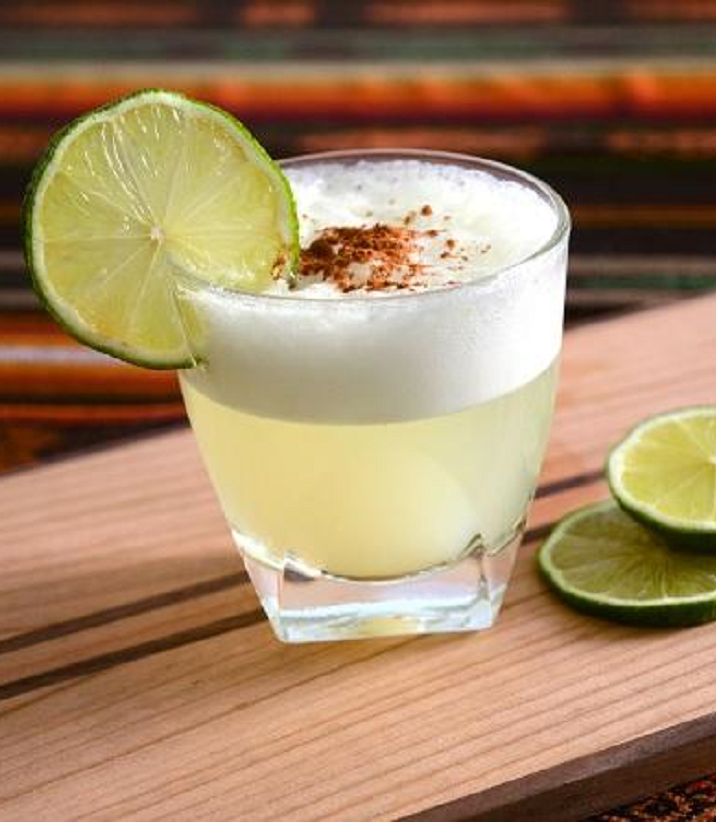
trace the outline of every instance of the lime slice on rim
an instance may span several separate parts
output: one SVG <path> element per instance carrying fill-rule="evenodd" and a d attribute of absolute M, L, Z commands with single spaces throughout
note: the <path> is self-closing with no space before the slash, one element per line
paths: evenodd
<path fill-rule="evenodd" d="M 664 540 L 632 519 L 611 500 L 591 505 L 572 513 L 560 521 L 539 551 L 538 560 L 541 572 L 558 595 L 578 610 L 624 623 L 662 627 L 700 624 L 716 618 L 716 557 L 702 554 L 671 550 Z"/>
<path fill-rule="evenodd" d="M 192 358 L 174 297 L 173 282 L 177 268 L 185 268 L 200 278 L 233 290 L 262 291 L 275 275 L 288 274 L 296 262 L 298 250 L 297 218 L 290 188 L 281 171 L 243 125 L 221 109 L 163 90 L 143 90 L 92 112 L 71 123 L 54 138 L 34 172 L 25 201 L 25 253 L 36 290 L 51 313 L 76 338 L 94 348 L 153 369 L 191 366 Z"/>
<path fill-rule="evenodd" d="M 707 550 L 716 548 L 716 407 L 696 407 L 672 411 L 646 420 L 630 432 L 610 453 L 607 467 L 608 479 L 612 493 L 622 507 L 641 522 L 658 531 L 673 545 Z"/>

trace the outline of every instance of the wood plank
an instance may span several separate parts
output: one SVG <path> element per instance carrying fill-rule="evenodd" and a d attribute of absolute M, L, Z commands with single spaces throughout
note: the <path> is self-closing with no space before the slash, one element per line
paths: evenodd
<path fill-rule="evenodd" d="M 712 715 L 673 727 L 568 763 L 559 769 L 561 783 L 555 786 L 555 771 L 542 771 L 469 797 L 457 803 L 449 803 L 403 818 L 399 822 L 457 822 L 469 816 L 470 822 L 531 822 L 544 819 L 550 822 L 566 822 L 585 815 L 604 802 L 603 795 L 607 792 L 613 805 L 627 802 L 640 793 L 648 796 L 686 780 L 695 773 L 705 773 L 713 768 L 716 731 L 716 717 Z"/>
<path fill-rule="evenodd" d="M 676 780 L 697 774 L 716 745 L 712 665 L 716 665 L 716 625 L 678 631 L 650 631 L 608 624 L 573 613 L 549 595 L 534 571 L 533 553 L 539 537 L 562 512 L 607 493 L 599 473 L 607 445 L 643 415 L 681 404 L 713 401 L 716 358 L 715 296 L 572 331 L 566 339 L 559 405 L 549 456 L 525 545 L 499 625 L 484 634 L 291 647 L 275 642 L 243 574 L 187 430 L 17 474 L 0 481 L 0 786 L 0 819 L 155 819 L 350 820 L 411 818 L 427 820 L 534 818 L 535 808 L 559 806 L 560 819 L 576 818 Z"/>

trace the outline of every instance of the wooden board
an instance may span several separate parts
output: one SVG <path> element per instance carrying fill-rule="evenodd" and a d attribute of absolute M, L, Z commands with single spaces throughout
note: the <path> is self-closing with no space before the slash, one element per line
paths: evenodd
<path fill-rule="evenodd" d="M 677 405 L 714 401 L 716 382 L 716 296 L 575 330 L 566 339 L 559 405 L 550 451 L 527 540 L 498 627 L 482 634 L 301 646 L 283 646 L 272 637 L 228 536 L 188 431 L 183 430 L 6 477 L 0 485 L 0 820 L 288 820 L 535 820 L 575 819 L 706 771 L 716 766 L 716 624 L 687 630 L 651 631 L 617 626 L 573 613 L 549 595 L 535 573 L 533 553 L 538 540 L 562 512 L 606 494 L 600 473 L 607 445 L 642 416 Z"/>

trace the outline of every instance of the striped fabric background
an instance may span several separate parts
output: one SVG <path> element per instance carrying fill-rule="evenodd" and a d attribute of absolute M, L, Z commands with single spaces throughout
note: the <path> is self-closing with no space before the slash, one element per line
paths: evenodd
<path fill-rule="evenodd" d="M 19 0 L 0 4 L 0 470 L 83 444 L 182 419 L 174 378 L 121 365 L 74 345 L 38 308 L 23 269 L 19 223 L 22 193 L 32 166 L 53 130 L 78 114 L 136 87 L 151 85 L 177 88 L 227 107 L 245 120 L 276 156 L 344 146 L 421 146 L 480 154 L 523 166 L 550 181 L 572 206 L 575 223 L 568 310 L 570 323 L 682 297 L 716 285 L 716 263 L 712 239 L 716 214 L 716 1 L 602 0 L 394 0 L 176 1 Z"/>

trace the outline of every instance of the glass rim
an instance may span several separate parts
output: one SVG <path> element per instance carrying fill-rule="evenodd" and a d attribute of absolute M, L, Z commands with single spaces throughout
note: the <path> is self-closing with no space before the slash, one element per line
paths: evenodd
<path fill-rule="evenodd" d="M 550 185 L 534 175 L 505 163 L 464 153 L 425 149 L 384 147 L 331 150 L 298 155 L 276 161 L 282 169 L 326 162 L 357 161 L 364 159 L 411 159 L 455 165 L 491 172 L 494 176 L 515 181 L 528 186 L 549 203 L 557 217 L 557 223 L 551 235 L 531 253 L 484 276 L 462 282 L 457 285 L 410 292 L 400 291 L 382 294 L 379 298 L 369 295 L 360 295 L 328 297 L 314 297 L 262 292 L 255 293 L 232 290 L 205 280 L 187 271 L 181 271 L 203 289 L 227 298 L 254 301 L 289 302 L 295 306 L 297 302 L 309 305 L 337 304 L 363 306 L 438 298 L 466 290 L 475 291 L 486 289 L 521 267 L 544 257 L 561 244 L 571 230 L 570 213 L 563 199 Z"/>

